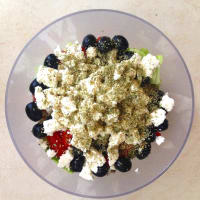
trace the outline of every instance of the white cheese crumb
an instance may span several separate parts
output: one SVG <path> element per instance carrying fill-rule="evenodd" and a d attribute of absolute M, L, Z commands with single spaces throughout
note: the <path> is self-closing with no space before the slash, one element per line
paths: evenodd
<path fill-rule="evenodd" d="M 125 142 L 128 144 L 133 144 L 134 145 L 141 144 L 142 140 L 141 141 L 141 137 L 137 129 L 136 128 L 134 129 L 130 129 L 128 133 L 127 133 L 125 137 L 126 137 Z"/>
<path fill-rule="evenodd" d="M 165 140 L 166 139 L 162 136 L 158 136 L 157 138 L 156 136 L 156 143 L 157 145 L 161 145 Z"/>
<path fill-rule="evenodd" d="M 137 168 L 134 170 L 137 174 L 139 172 L 139 168 Z"/>
<path fill-rule="evenodd" d="M 166 93 L 162 98 L 160 102 L 160 106 L 166 110 L 168 112 L 172 111 L 172 110 L 174 106 L 174 99 L 170 98 L 168 95 L 168 93 Z"/>
<path fill-rule="evenodd" d="M 114 72 L 114 77 L 113 78 L 114 80 L 118 80 L 121 76 L 121 74 L 117 73 L 117 71 Z"/>
<path fill-rule="evenodd" d="M 128 60 L 125 62 L 130 62 L 134 64 L 135 66 L 139 65 L 141 61 L 141 57 L 138 53 L 134 53 L 134 55 Z"/>
<path fill-rule="evenodd" d="M 119 156 L 119 152 L 118 148 L 119 144 L 120 144 L 125 141 L 125 134 L 122 132 L 118 132 L 120 133 L 112 133 L 112 134 L 109 139 L 108 149 L 107 150 L 108 154 L 108 158 L 110 167 L 113 167 L 114 163 L 115 163 Z"/>
<path fill-rule="evenodd" d="M 54 49 L 54 54 L 56 55 L 59 60 L 63 60 L 64 59 L 66 55 L 65 56 L 65 52 L 62 52 L 62 51 L 59 45 Z"/>
<path fill-rule="evenodd" d="M 92 171 L 91 170 L 88 163 L 86 162 L 84 165 L 82 170 L 79 174 L 79 176 L 86 180 L 92 181 L 93 179 Z"/>
<path fill-rule="evenodd" d="M 72 101 L 74 100 L 72 100 L 68 97 L 63 97 L 61 101 L 62 107 L 61 109 L 64 115 L 68 115 L 73 112 L 77 110 L 75 103 Z"/>
<path fill-rule="evenodd" d="M 119 133 L 112 134 L 109 139 L 109 145 L 108 145 L 110 148 L 116 146 L 117 146 L 123 142 L 125 141 L 125 134 L 123 132 L 119 132 Z"/>
<path fill-rule="evenodd" d="M 117 160 L 119 157 L 119 153 L 118 146 L 114 146 L 116 147 L 108 148 L 107 150 L 108 156 L 109 166 L 112 168 L 114 168 L 114 165 Z"/>
<path fill-rule="evenodd" d="M 76 123 L 78 124 L 72 125 L 70 126 L 70 130 L 73 134 L 72 141 L 71 139 L 71 144 L 79 149 L 80 149 L 84 152 L 87 152 L 85 151 L 89 150 L 92 140 L 91 136 L 90 138 L 88 134 L 89 133 L 85 130 L 85 126 L 82 124 Z"/>
<path fill-rule="evenodd" d="M 89 47 L 86 51 L 88 59 L 89 58 L 93 58 L 97 56 L 97 51 L 95 47 Z"/>
<path fill-rule="evenodd" d="M 40 146 L 43 150 L 46 150 L 48 148 L 47 141 L 40 139 L 38 142 Z"/>
<path fill-rule="evenodd" d="M 58 83 L 59 77 L 59 75 L 58 70 L 48 67 L 42 66 L 41 67 L 40 65 L 39 70 L 37 74 L 37 81 L 40 83 L 42 83 L 47 86 L 50 87 L 56 88 Z"/>
<path fill-rule="evenodd" d="M 103 114 L 99 112 L 95 112 L 93 115 L 93 119 L 94 121 L 98 121 L 103 115 Z"/>
<path fill-rule="evenodd" d="M 71 152 L 69 151 L 71 150 L 67 150 L 67 152 L 65 154 L 61 155 L 59 161 L 58 160 L 58 165 L 56 165 L 60 168 L 65 168 L 63 167 L 69 168 L 70 164 L 70 163 L 73 159 L 73 156 Z"/>
<path fill-rule="evenodd" d="M 96 89 L 94 84 L 91 83 L 91 78 L 90 77 L 86 79 L 84 79 L 81 81 L 81 85 L 82 83 L 83 85 L 89 94 L 94 94 Z"/>
<path fill-rule="evenodd" d="M 131 92 L 135 92 L 139 90 L 138 84 L 137 83 L 133 83 L 130 88 Z"/>
<path fill-rule="evenodd" d="M 43 122 L 44 129 L 44 133 L 45 133 L 50 136 L 54 135 L 53 134 L 53 132 L 61 130 L 63 130 L 63 127 L 59 124 L 57 120 L 53 119 L 50 119 Z"/>
<path fill-rule="evenodd" d="M 91 148 L 90 151 L 85 154 L 85 156 L 91 170 L 96 173 L 98 169 L 98 167 L 99 167 L 103 166 L 106 161 L 103 155 L 99 152 L 93 148 Z"/>
<path fill-rule="evenodd" d="M 144 56 L 141 62 L 141 66 L 145 72 L 145 75 L 148 77 L 152 77 L 153 72 L 155 68 L 159 67 L 159 60 L 154 56 L 150 54 L 146 54 L 148 55 Z"/>
<path fill-rule="evenodd" d="M 35 91 L 34 95 L 36 99 L 36 103 L 38 108 L 42 110 L 46 110 L 48 107 L 48 103 L 46 102 L 46 98 L 41 87 L 40 86 L 36 86 L 38 87 L 35 87 Z"/>
<path fill-rule="evenodd" d="M 83 59 L 85 58 L 84 53 L 82 50 L 81 45 L 77 42 L 79 41 L 75 41 L 73 44 L 69 43 L 66 45 L 66 54 L 68 55 L 72 55 L 76 57 L 78 59 Z"/>
<path fill-rule="evenodd" d="M 56 152 L 54 150 L 50 149 L 48 149 L 46 153 L 47 153 L 47 155 L 49 158 L 53 158 L 56 154 Z"/>
<path fill-rule="evenodd" d="M 158 109 L 156 110 L 150 114 L 151 116 L 151 121 L 156 127 L 163 123 L 166 117 L 166 111 L 162 109 Z"/>

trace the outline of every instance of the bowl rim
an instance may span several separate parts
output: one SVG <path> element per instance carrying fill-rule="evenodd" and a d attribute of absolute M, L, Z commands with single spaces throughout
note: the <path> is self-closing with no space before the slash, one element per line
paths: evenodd
<path fill-rule="evenodd" d="M 182 56 L 176 47 L 166 35 L 156 27 L 147 21 L 139 17 L 129 13 L 117 10 L 107 9 L 89 9 L 87 10 L 83 10 L 71 13 L 63 16 L 55 20 L 44 27 L 37 33 L 28 41 L 20 52 L 15 61 L 11 69 L 6 86 L 5 99 L 5 113 L 6 121 L 10 136 L 13 143 L 18 153 L 29 168 L 38 176 L 43 180 L 52 186 L 66 193 L 80 197 L 89 198 L 110 198 L 123 196 L 137 191 L 152 183 L 153 182 L 166 172 L 169 168 L 175 161 L 178 157 L 182 151 L 188 139 L 191 130 L 194 117 L 194 109 L 195 105 L 194 94 L 194 90 L 192 81 L 191 76 L 184 60 Z M 188 77 L 191 89 L 192 97 L 192 111 L 189 128 L 188 128 L 186 137 L 181 147 L 173 160 L 170 161 L 166 167 L 162 170 L 160 174 L 155 177 L 144 184 L 130 191 L 118 194 L 106 196 L 92 196 L 81 194 L 80 194 L 66 190 L 52 183 L 43 177 L 34 169 L 31 166 L 28 162 L 24 157 L 22 153 L 19 149 L 14 139 L 13 134 L 11 130 L 8 118 L 7 107 L 8 91 L 8 87 L 10 83 L 11 77 L 18 61 L 21 56 L 32 41 L 41 33 L 52 25 L 66 18 L 68 18 L 72 16 L 84 13 L 89 13 L 92 12 L 111 12 L 132 17 L 137 19 L 143 23 L 148 25 L 160 33 L 172 46 L 176 51 L 178 55 L 183 63 L 186 72 Z"/>

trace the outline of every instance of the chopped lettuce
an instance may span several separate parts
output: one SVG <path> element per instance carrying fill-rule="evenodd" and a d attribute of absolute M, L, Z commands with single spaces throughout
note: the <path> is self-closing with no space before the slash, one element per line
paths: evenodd
<path fill-rule="evenodd" d="M 160 85 L 161 82 L 160 77 L 160 67 L 157 67 L 154 71 L 152 76 L 151 81 L 150 79 L 151 84 L 158 85 Z"/>
<path fill-rule="evenodd" d="M 34 70 L 36 74 L 37 74 L 39 70 L 39 66 L 36 66 L 35 68 L 34 66 Z"/>
<path fill-rule="evenodd" d="M 73 42 L 68 42 L 67 45 L 69 46 L 73 45 Z"/>
<path fill-rule="evenodd" d="M 63 169 L 69 173 L 72 174 L 74 172 L 70 169 L 65 167 Z"/>
<path fill-rule="evenodd" d="M 141 52 L 146 56 L 149 52 L 149 50 L 145 48 L 141 48 L 140 51 Z"/>
<path fill-rule="evenodd" d="M 52 158 L 51 159 L 57 164 L 59 160 L 56 156 L 55 156 Z"/>
<path fill-rule="evenodd" d="M 162 55 L 158 55 L 155 57 L 159 60 L 160 64 L 161 66 L 163 62 L 163 56 Z"/>
<path fill-rule="evenodd" d="M 63 169 L 69 173 L 72 174 L 74 172 L 70 169 L 65 167 Z M 52 157 L 54 158 L 50 158 L 57 164 L 58 164 L 59 159 L 56 157 Z"/>
<path fill-rule="evenodd" d="M 131 51 L 135 53 L 137 53 L 142 57 L 146 56 L 149 52 L 148 49 L 144 48 L 139 49 L 133 48 L 129 48 L 126 50 Z"/>
<path fill-rule="evenodd" d="M 154 70 L 151 80 L 151 84 L 158 85 L 159 86 L 161 82 L 160 77 L 160 68 L 163 62 L 163 56 L 161 55 L 157 55 L 156 57 L 159 61 L 160 62 L 160 66 Z"/>

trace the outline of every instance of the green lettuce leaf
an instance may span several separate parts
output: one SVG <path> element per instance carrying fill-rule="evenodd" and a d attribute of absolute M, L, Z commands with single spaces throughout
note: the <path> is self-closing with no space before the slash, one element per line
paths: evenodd
<path fill-rule="evenodd" d="M 140 51 L 141 52 L 146 56 L 149 52 L 149 50 L 145 48 L 141 48 Z"/>
<path fill-rule="evenodd" d="M 155 57 L 159 60 L 160 64 L 161 66 L 163 62 L 163 56 L 162 55 L 158 55 Z"/>
<path fill-rule="evenodd" d="M 163 62 L 163 56 L 161 55 L 157 55 L 156 57 L 159 61 L 160 62 L 160 66 L 154 70 L 151 80 L 151 84 L 154 84 L 159 86 L 161 84 L 160 73 L 160 68 Z"/>
<path fill-rule="evenodd" d="M 37 74 L 39 70 L 39 66 L 36 66 L 35 68 L 34 66 L 34 70 L 36 74 Z"/>
<path fill-rule="evenodd" d="M 135 53 L 137 53 L 142 57 L 146 56 L 149 52 L 148 49 L 144 48 L 139 49 L 133 48 L 129 48 L 126 50 L 131 51 Z"/>
<path fill-rule="evenodd" d="M 152 76 L 151 81 L 150 79 L 151 84 L 158 85 L 160 85 L 161 82 L 160 77 L 160 67 L 157 67 L 154 71 Z"/>

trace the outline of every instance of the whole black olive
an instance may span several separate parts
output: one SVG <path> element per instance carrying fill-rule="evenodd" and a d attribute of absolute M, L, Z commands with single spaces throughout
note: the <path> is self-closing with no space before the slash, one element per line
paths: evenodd
<path fill-rule="evenodd" d="M 126 172 L 130 170 L 132 166 L 131 160 L 128 158 L 123 157 L 119 157 L 117 161 L 116 161 L 114 165 L 116 169 L 120 171 L 121 172 Z"/>

